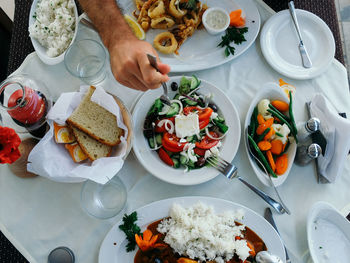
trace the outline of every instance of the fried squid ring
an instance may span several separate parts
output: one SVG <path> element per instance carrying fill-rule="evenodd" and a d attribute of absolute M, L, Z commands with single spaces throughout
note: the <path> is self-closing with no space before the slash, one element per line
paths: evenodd
<path fill-rule="evenodd" d="M 161 16 L 165 14 L 165 6 L 163 1 L 162 0 L 158 0 L 152 4 L 148 10 L 148 16 L 153 19 L 154 18 Z"/>
<path fill-rule="evenodd" d="M 147 0 L 135 0 L 135 4 L 138 10 L 141 10 L 143 5 Z"/>
<path fill-rule="evenodd" d="M 167 16 L 163 16 L 151 20 L 151 28 L 158 29 L 167 29 L 171 27 L 175 24 L 175 21 L 171 18 L 173 17 Z"/>
<path fill-rule="evenodd" d="M 177 48 L 178 43 L 177 42 L 173 34 L 169 32 L 165 32 L 158 34 L 154 39 L 154 46 L 157 50 L 161 52 L 161 53 L 168 54 L 174 53 Z"/>
<path fill-rule="evenodd" d="M 180 2 L 180 0 L 171 0 L 169 6 L 169 13 L 177 19 L 181 19 L 187 12 L 187 10 L 181 10 L 179 6 Z"/>

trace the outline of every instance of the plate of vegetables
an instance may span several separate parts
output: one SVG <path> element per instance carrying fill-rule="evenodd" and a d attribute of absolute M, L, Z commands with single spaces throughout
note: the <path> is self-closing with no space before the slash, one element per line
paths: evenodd
<path fill-rule="evenodd" d="M 295 157 L 297 145 L 296 137 L 297 133 L 293 112 L 293 94 L 290 90 L 287 96 L 284 90 L 276 84 L 272 83 L 267 83 L 260 91 L 253 100 L 248 111 L 245 122 L 245 132 L 244 132 L 246 148 L 250 163 L 259 180 L 268 187 L 272 185 L 264 170 L 258 163 L 249 153 L 248 147 L 264 166 L 266 170 L 270 175 L 275 186 L 281 185 L 287 178 Z"/>
<path fill-rule="evenodd" d="M 210 83 L 199 79 L 195 76 L 189 77 L 179 76 L 172 77 L 168 83 L 171 106 L 164 105 L 159 98 L 162 94 L 162 89 L 151 90 L 142 95 L 135 106 L 133 113 L 133 119 L 135 132 L 134 153 L 142 165 L 151 173 L 160 179 L 170 183 L 181 185 L 193 185 L 202 183 L 211 180 L 220 173 L 208 164 L 206 158 L 219 155 L 228 161 L 232 161 L 238 149 L 240 140 L 240 122 L 238 112 L 230 100 L 221 90 Z"/>

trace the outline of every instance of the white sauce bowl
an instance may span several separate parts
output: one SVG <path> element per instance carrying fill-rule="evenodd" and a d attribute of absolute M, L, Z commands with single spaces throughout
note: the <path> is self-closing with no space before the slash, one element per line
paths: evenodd
<path fill-rule="evenodd" d="M 230 21 L 230 17 L 228 13 L 222 8 L 218 7 L 210 7 L 212 8 L 208 8 L 203 14 L 202 18 L 202 22 L 208 33 L 212 35 L 216 35 L 223 32 L 229 27 Z M 209 17 L 215 13 L 215 12 L 220 13 L 225 20 L 226 18 L 225 24 L 222 25 L 222 27 L 218 28 L 213 27 L 208 20 Z"/>

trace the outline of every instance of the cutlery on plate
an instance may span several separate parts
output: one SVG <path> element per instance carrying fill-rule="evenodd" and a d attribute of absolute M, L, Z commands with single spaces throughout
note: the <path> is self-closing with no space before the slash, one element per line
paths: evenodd
<path fill-rule="evenodd" d="M 283 263 L 283 261 L 277 256 L 272 254 L 268 251 L 261 251 L 257 253 L 256 258 L 255 258 L 257 263 Z"/>
<path fill-rule="evenodd" d="M 249 154 L 257 161 L 259 165 L 258 166 L 263 169 L 263 170 L 268 178 L 269 178 L 270 182 L 273 187 L 276 194 L 281 204 L 285 210 L 285 211 L 289 216 L 291 213 L 290 211 L 284 203 L 281 197 L 280 196 L 278 191 L 272 180 L 271 176 L 267 171 L 265 167 L 262 163 L 254 154 L 251 150 L 249 142 L 247 136 L 247 145 Z M 248 134 L 248 130 L 246 127 L 246 134 Z"/>
<path fill-rule="evenodd" d="M 280 234 L 273 218 L 273 216 L 270 208 L 266 208 L 265 211 L 264 216 L 267 221 L 271 224 L 279 235 L 280 235 Z M 291 261 L 287 252 L 287 250 L 284 244 L 285 253 L 286 257 L 286 263 L 291 263 Z"/>
<path fill-rule="evenodd" d="M 271 206 L 280 214 L 282 214 L 286 212 L 285 208 L 278 202 L 273 199 L 269 196 L 257 188 L 246 181 L 242 177 L 238 176 L 238 171 L 236 166 L 228 162 L 222 158 L 218 156 L 212 156 L 206 159 L 210 165 L 216 169 L 224 175 L 229 179 L 233 179 L 236 178 L 239 180 L 258 195 L 260 197 Z"/>
<path fill-rule="evenodd" d="M 302 39 L 300 28 L 298 22 L 295 9 L 294 2 L 292 1 L 291 0 L 288 4 L 290 13 L 295 27 L 300 41 L 299 44 L 299 51 L 301 55 L 303 67 L 306 68 L 310 68 L 312 67 L 312 63 Z"/>
<path fill-rule="evenodd" d="M 168 90 L 167 86 L 165 82 L 163 82 L 161 83 L 163 88 L 164 93 L 165 94 L 161 95 L 160 100 L 164 103 L 170 106 L 171 104 L 170 100 L 168 96 Z M 159 73 L 159 71 L 157 63 L 157 59 L 154 55 L 148 54 L 147 55 L 148 59 L 152 67 L 156 69 Z"/>
<path fill-rule="evenodd" d="M 95 27 L 93 23 L 88 20 L 84 18 L 81 18 L 80 21 L 82 24 L 95 31 L 98 32 L 97 28 Z"/>

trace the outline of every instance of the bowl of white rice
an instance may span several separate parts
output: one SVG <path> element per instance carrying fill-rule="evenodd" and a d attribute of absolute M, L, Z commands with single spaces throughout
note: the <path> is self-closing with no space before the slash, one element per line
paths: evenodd
<path fill-rule="evenodd" d="M 29 19 L 29 32 L 32 43 L 39 57 L 45 64 L 54 65 L 63 61 L 65 52 L 74 41 L 77 33 L 78 21 L 78 12 L 74 0 L 34 0 L 31 7 Z"/>

